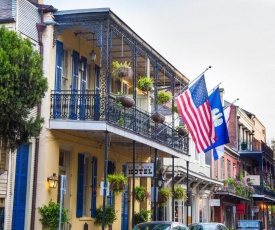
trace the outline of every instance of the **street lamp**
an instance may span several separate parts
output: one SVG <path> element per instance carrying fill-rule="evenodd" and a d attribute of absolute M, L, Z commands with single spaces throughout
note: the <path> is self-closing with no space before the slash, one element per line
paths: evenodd
<path fill-rule="evenodd" d="M 56 188 L 58 183 L 58 176 L 57 178 L 56 173 L 53 173 L 53 175 L 47 178 L 47 180 L 49 184 L 49 188 Z"/>
<path fill-rule="evenodd" d="M 164 186 L 165 178 L 162 173 L 159 173 L 158 177 L 157 178 L 158 185 L 159 189 L 163 188 Z M 159 220 L 162 220 L 163 214 L 163 209 L 161 205 L 159 208 Z"/>

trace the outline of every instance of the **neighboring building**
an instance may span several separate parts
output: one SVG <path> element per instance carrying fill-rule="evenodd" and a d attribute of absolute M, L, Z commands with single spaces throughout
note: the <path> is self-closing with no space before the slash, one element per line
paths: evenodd
<path fill-rule="evenodd" d="M 0 177 L 0 228 L 5 229 L 30 229 L 34 207 L 34 199 L 36 193 L 34 189 L 35 165 L 37 153 L 35 140 L 33 138 L 28 145 L 20 147 L 15 153 L 7 152 L 3 149 L 1 150 L 0 167 L 1 172 Z M 28 1 L 24 0 L 0 0 L 0 24 L 5 25 L 8 29 L 16 31 L 19 34 L 24 38 L 30 39 L 34 48 L 41 51 L 41 46 L 38 44 L 41 42 L 41 38 L 40 34 L 43 28 L 41 26 L 41 17 L 39 8 Z M 37 112 L 37 108 L 34 108 L 31 113 L 31 116 L 36 116 Z M 43 11 L 47 12 L 46 7 Z"/>
<path fill-rule="evenodd" d="M 212 160 L 212 177 L 221 181 L 227 181 L 227 183 L 222 187 L 214 190 L 213 199 L 220 199 L 220 206 L 213 207 L 212 220 L 224 223 L 228 227 L 234 228 L 238 219 L 262 219 L 266 229 L 270 229 L 273 222 L 272 220 L 273 214 L 270 209 L 268 212 L 268 206 L 273 204 L 275 197 L 273 190 L 274 186 L 274 166 L 273 151 L 265 143 L 266 137 L 265 132 L 265 128 L 253 113 L 252 114 L 238 107 L 233 105 L 229 125 L 229 130 L 230 142 L 225 147 L 224 156 L 217 161 Z M 228 183 L 231 177 L 233 181 L 232 184 Z"/>

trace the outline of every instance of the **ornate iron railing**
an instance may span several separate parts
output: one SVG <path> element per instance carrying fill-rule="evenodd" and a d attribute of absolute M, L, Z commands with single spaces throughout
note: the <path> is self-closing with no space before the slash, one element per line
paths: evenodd
<path fill-rule="evenodd" d="M 117 102 L 115 96 L 108 96 L 105 100 L 105 109 L 103 112 L 100 105 L 100 94 L 93 90 L 88 90 L 83 93 L 77 93 L 69 90 L 67 91 L 52 91 L 51 96 L 50 115 L 50 119 L 82 120 L 87 121 L 106 121 L 118 127 L 122 128 L 149 139 L 157 141 L 166 146 L 182 151 L 187 152 L 188 144 L 188 138 L 179 136 L 177 130 L 172 128 L 169 124 L 165 123 L 160 124 L 155 122 L 151 119 L 151 114 L 146 111 L 134 106 L 130 108 L 125 107 L 118 103 Z"/>

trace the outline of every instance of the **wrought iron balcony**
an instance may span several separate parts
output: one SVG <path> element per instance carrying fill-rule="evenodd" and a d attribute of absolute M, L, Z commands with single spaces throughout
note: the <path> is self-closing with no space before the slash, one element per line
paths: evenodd
<path fill-rule="evenodd" d="M 86 90 L 85 94 L 77 93 L 73 93 L 69 90 L 65 91 L 52 91 L 51 95 L 50 116 L 51 119 L 79 120 L 86 121 L 105 121 L 113 125 L 127 130 L 144 137 L 158 142 L 164 145 L 179 151 L 183 151 L 187 152 L 188 142 L 188 138 L 179 136 L 177 130 L 172 128 L 169 124 L 164 122 L 162 124 L 154 122 L 151 118 L 151 114 L 146 111 L 136 107 L 127 108 L 118 103 L 117 102 L 115 96 L 106 96 L 105 100 L 101 100 L 100 94 L 93 90 Z"/>

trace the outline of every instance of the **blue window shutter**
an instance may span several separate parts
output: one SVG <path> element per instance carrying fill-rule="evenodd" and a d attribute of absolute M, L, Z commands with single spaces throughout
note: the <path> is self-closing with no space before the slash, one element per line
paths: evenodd
<path fill-rule="evenodd" d="M 96 198 L 97 192 L 96 194 L 97 184 L 97 158 L 93 157 L 93 161 L 92 178 L 92 196 L 91 213 L 91 217 L 95 217 L 96 213 Z"/>
<path fill-rule="evenodd" d="M 77 190 L 77 202 L 76 213 L 76 217 L 82 217 L 83 215 L 83 194 L 84 176 L 84 154 L 78 154 L 78 173 Z"/>
<path fill-rule="evenodd" d="M 63 65 L 62 67 L 64 51 L 63 50 L 63 43 L 59 41 L 57 41 L 56 44 L 56 65 L 55 82 L 55 90 L 61 90 L 62 88 L 62 81 Z"/>
<path fill-rule="evenodd" d="M 22 145 L 17 149 L 16 160 L 15 178 L 14 195 L 13 211 L 12 228 L 13 229 L 19 230 L 24 229 L 25 218 L 26 202 L 26 196 L 28 172 L 28 165 L 29 149 L 29 145 Z"/>

